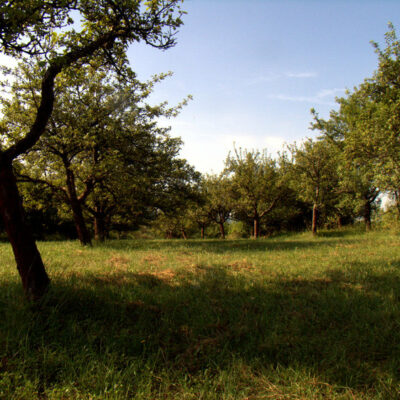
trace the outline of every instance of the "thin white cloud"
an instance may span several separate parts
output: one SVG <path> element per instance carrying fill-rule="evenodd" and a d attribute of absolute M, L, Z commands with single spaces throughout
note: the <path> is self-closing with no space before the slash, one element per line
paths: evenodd
<path fill-rule="evenodd" d="M 317 74 L 314 72 L 302 72 L 296 73 L 290 72 L 285 74 L 287 78 L 300 78 L 298 79 L 307 78 L 313 78 L 317 77 Z"/>
<path fill-rule="evenodd" d="M 346 89 L 342 88 L 334 88 L 332 89 L 325 89 L 318 92 L 317 96 L 318 98 L 322 98 L 339 94 L 340 93 L 344 93 Z"/>
<path fill-rule="evenodd" d="M 287 95 L 281 94 L 269 95 L 267 98 L 280 100 L 284 101 L 299 102 L 303 102 L 317 104 L 322 104 L 331 106 L 335 106 L 335 102 L 331 101 L 329 98 L 340 93 L 344 93 L 346 89 L 337 88 L 332 89 L 325 89 L 320 91 L 316 94 L 312 96 L 305 96 Z"/>
<path fill-rule="evenodd" d="M 275 81 L 281 79 L 285 79 L 289 78 L 294 79 L 305 79 L 314 78 L 318 76 L 317 72 L 309 71 L 302 71 L 298 72 L 291 72 L 279 73 L 269 72 L 258 76 L 248 80 L 248 85 L 255 85 L 263 83 Z"/>
<path fill-rule="evenodd" d="M 251 79 L 249 79 L 248 83 L 247 81 L 248 85 L 257 85 L 262 83 L 271 82 L 279 79 L 283 76 L 282 75 L 274 73 L 268 73 L 266 74 L 260 75 Z"/>

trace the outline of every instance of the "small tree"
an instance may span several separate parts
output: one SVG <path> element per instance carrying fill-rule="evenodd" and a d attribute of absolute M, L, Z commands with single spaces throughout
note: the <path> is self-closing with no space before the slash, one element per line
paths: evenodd
<path fill-rule="evenodd" d="M 336 171 L 335 149 L 325 140 L 314 141 L 308 138 L 300 147 L 293 145 L 288 147 L 293 157 L 292 168 L 292 185 L 298 193 L 300 198 L 312 204 L 312 232 L 315 236 L 317 232 L 318 220 L 318 215 L 322 205 L 326 204 L 329 198 L 337 187 L 338 183 L 338 177 Z"/>
<path fill-rule="evenodd" d="M 230 218 L 233 207 L 232 186 L 231 180 L 222 174 L 220 175 L 207 175 L 204 179 L 204 186 L 208 215 L 210 220 L 216 223 L 219 227 L 221 238 L 225 240 L 225 223 Z"/>
<path fill-rule="evenodd" d="M 229 155 L 225 163 L 226 167 L 225 173 L 229 174 L 231 178 L 234 201 L 233 212 L 237 219 L 252 220 L 253 224 L 253 232 L 254 238 L 258 238 L 260 233 L 260 221 L 269 214 L 277 205 L 282 193 L 279 174 L 275 161 L 266 155 L 266 152 L 240 150 L 234 149 L 234 155 Z"/>

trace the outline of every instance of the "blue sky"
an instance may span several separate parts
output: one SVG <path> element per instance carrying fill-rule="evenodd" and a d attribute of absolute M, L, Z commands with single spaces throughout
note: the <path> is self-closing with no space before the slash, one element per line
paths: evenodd
<path fill-rule="evenodd" d="M 389 20 L 400 30 L 400 1 L 311 0 L 307 1 L 289 0 L 274 1 L 264 0 L 185 0 L 183 7 L 188 13 L 184 19 L 185 24 L 180 30 L 176 47 L 164 52 L 141 45 L 132 47 L 128 53 L 133 68 L 143 80 L 155 73 L 173 70 L 174 76 L 158 86 L 152 101 L 168 100 L 173 105 L 190 93 L 194 98 L 176 120 L 170 121 L 173 136 L 181 136 L 185 143 L 181 155 L 202 172 L 219 172 L 223 167 L 223 162 L 235 142 L 237 147 L 266 149 L 273 154 L 281 148 L 284 142 L 291 143 L 316 134 L 308 129 L 311 120 L 309 108 L 314 107 L 325 117 L 335 105 L 334 97 L 343 95 L 346 88 L 350 89 L 372 74 L 377 65 L 377 58 L 370 41 L 383 42 Z"/>

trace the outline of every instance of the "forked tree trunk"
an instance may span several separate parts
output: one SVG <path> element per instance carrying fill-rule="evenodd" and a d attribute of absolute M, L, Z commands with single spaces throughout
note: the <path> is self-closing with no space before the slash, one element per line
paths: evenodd
<path fill-rule="evenodd" d="M 318 214 L 318 206 L 315 202 L 313 206 L 312 221 L 312 231 L 313 235 L 315 235 L 317 234 L 317 230 Z"/>
<path fill-rule="evenodd" d="M 219 221 L 219 225 L 221 237 L 223 239 L 225 239 L 225 232 L 224 223 L 220 222 Z"/>
<path fill-rule="evenodd" d="M 12 247 L 17 265 L 18 271 L 22 281 L 24 291 L 27 297 L 32 300 L 36 300 L 42 297 L 49 285 L 50 281 L 43 264 L 42 260 L 31 231 L 26 221 L 22 203 L 11 164 L 9 165 L 3 165 L 0 169 L 0 211 L 8 237 Z"/>

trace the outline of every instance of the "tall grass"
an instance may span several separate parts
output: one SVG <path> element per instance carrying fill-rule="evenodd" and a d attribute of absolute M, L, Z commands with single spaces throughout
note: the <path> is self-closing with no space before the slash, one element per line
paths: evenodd
<path fill-rule="evenodd" d="M 385 233 L 361 234 L 349 231 L 321 234 L 317 239 L 305 234 L 260 240 L 112 241 L 86 249 L 73 242 L 40 242 L 40 249 L 52 280 L 51 290 L 41 305 L 25 303 L 9 245 L 0 244 L 3 267 L 0 273 L 0 398 L 11 399 L 353 399 L 400 399 L 400 241 L 398 236 Z"/>

